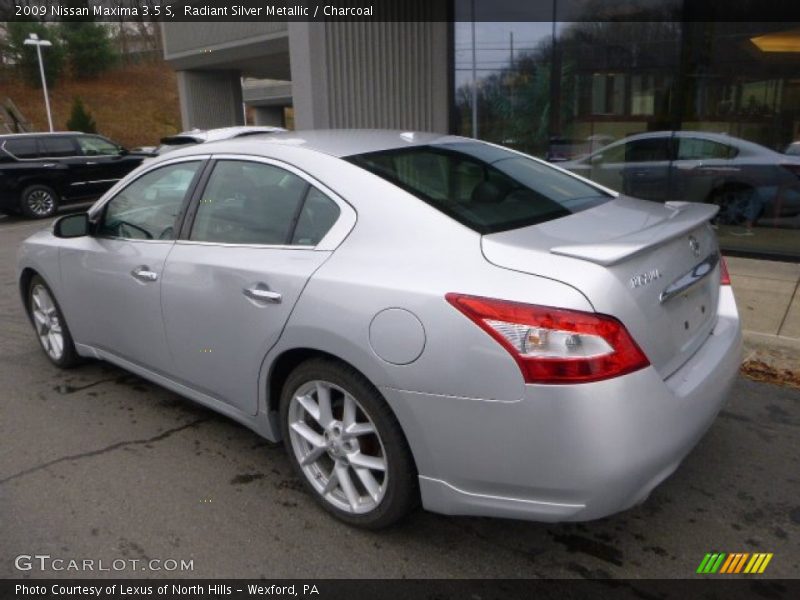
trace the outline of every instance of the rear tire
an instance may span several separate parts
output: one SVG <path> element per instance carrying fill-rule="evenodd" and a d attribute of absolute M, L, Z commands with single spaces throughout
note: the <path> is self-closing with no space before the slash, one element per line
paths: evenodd
<path fill-rule="evenodd" d="M 355 369 L 334 359 L 316 358 L 301 364 L 289 376 L 282 390 L 280 412 L 284 443 L 295 471 L 318 503 L 337 518 L 351 525 L 367 529 L 379 529 L 396 523 L 418 504 L 419 494 L 417 473 L 409 447 L 398 422 L 386 402 L 375 387 Z"/>
<path fill-rule="evenodd" d="M 34 275 L 30 282 L 27 295 L 28 311 L 41 346 L 50 361 L 60 368 L 67 369 L 76 366 L 82 362 L 81 357 L 77 354 L 72 337 L 62 312 L 51 290 L 40 276 Z"/>
<path fill-rule="evenodd" d="M 730 183 L 722 186 L 714 190 L 709 194 L 707 202 L 719 206 L 719 211 L 714 219 L 714 223 L 720 225 L 728 225 L 733 226 L 745 223 L 749 204 L 752 197 L 756 192 L 753 188 L 745 184 L 738 184 Z"/>
<path fill-rule="evenodd" d="M 23 214 L 29 218 L 40 219 L 51 217 L 55 214 L 58 208 L 59 202 L 58 194 L 51 187 L 41 184 L 36 184 L 26 187 L 22 192 L 20 198 L 20 208 Z"/>

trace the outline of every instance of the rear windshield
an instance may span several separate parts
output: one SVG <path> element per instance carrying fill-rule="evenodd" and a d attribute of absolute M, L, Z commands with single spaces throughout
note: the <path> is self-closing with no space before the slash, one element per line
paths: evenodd
<path fill-rule="evenodd" d="M 539 162 L 504 149 L 476 142 L 459 142 L 397 149 L 350 156 L 347 160 L 395 184 L 475 231 L 486 234 L 542 223 L 588 209 L 608 201 L 611 197 L 592 186 Z"/>

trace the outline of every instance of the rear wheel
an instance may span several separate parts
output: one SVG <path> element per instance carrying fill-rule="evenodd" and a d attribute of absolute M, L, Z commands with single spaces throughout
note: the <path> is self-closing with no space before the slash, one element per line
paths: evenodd
<path fill-rule="evenodd" d="M 406 440 L 397 421 L 380 393 L 359 373 L 347 365 L 328 359 L 313 359 L 296 367 L 287 380 L 281 397 L 281 417 L 284 441 L 294 468 L 314 497 L 325 509 L 349 524 L 371 529 L 388 526 L 400 519 L 414 507 L 418 500 L 417 474 Z"/>
<path fill-rule="evenodd" d="M 56 192 L 48 186 L 40 184 L 34 184 L 24 189 L 20 198 L 20 210 L 27 216 L 31 218 L 46 218 L 54 215 L 58 207 L 58 196 Z"/>
<path fill-rule="evenodd" d="M 708 203 L 719 205 L 719 211 L 715 218 L 715 223 L 721 225 L 740 225 L 746 222 L 755 191 L 752 187 L 742 184 L 727 184 L 711 192 L 708 198 Z"/>
<path fill-rule="evenodd" d="M 28 309 L 41 346 L 52 363 L 61 368 L 70 368 L 80 363 L 80 358 L 77 354 L 72 338 L 62 313 L 51 291 L 44 281 L 37 275 L 32 278 L 28 292 Z"/>

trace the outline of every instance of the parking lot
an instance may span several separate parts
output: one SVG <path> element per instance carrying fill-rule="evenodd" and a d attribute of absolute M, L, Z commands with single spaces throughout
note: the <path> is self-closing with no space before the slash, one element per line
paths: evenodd
<path fill-rule="evenodd" d="M 319 510 L 292 473 L 282 447 L 262 440 L 248 429 L 110 365 L 91 363 L 72 371 L 59 371 L 44 358 L 21 306 L 14 269 L 17 244 L 45 224 L 0 216 L 0 577 L 92 576 L 277 577 L 430 577 L 453 578 L 516 577 L 690 577 L 707 552 L 769 552 L 775 554 L 763 577 L 797 577 L 800 568 L 800 391 L 739 379 L 728 404 L 704 439 L 680 468 L 643 505 L 619 515 L 595 522 L 557 525 L 487 519 L 445 517 L 418 511 L 393 530 L 373 533 L 350 529 Z M 15 556 L 39 554 L 66 559 L 192 561 L 192 571 L 96 572 L 16 570 Z"/>

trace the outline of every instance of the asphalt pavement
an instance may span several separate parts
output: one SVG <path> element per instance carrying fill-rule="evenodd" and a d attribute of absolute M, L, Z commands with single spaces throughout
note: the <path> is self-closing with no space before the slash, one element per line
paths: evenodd
<path fill-rule="evenodd" d="M 109 364 L 94 362 L 71 371 L 60 371 L 47 361 L 24 314 L 15 277 L 15 253 L 23 238 L 47 224 L 0 216 L 0 577 L 150 577 L 379 578 L 611 577 L 616 578 L 692 577 L 706 552 L 768 552 L 774 555 L 762 577 L 798 577 L 800 573 L 800 392 L 740 378 L 718 420 L 680 468 L 643 505 L 613 517 L 587 523 L 557 525 L 478 518 L 445 517 L 419 510 L 394 529 L 376 533 L 359 531 L 339 523 L 318 508 L 293 475 L 282 446 L 269 443 L 245 428 Z M 92 570 L 71 570 L 69 560 L 92 560 Z M 49 555 L 49 559 L 24 558 Z"/>

